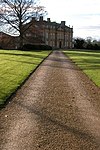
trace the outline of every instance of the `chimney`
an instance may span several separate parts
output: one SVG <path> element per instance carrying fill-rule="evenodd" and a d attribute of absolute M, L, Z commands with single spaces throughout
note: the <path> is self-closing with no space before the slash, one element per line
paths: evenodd
<path fill-rule="evenodd" d="M 43 21 L 43 16 L 40 16 L 40 17 L 39 21 Z"/>
<path fill-rule="evenodd" d="M 65 25 L 65 21 L 61 21 L 61 26 L 64 27 Z"/>
<path fill-rule="evenodd" d="M 50 22 L 51 22 L 50 18 L 47 18 L 47 21 Z"/>

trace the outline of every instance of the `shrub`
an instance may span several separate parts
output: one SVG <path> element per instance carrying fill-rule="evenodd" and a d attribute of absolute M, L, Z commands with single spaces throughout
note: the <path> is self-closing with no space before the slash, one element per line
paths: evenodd
<path fill-rule="evenodd" d="M 1 47 L 0 45 L 0 49 L 4 49 Z"/>
<path fill-rule="evenodd" d="M 17 48 L 19 49 L 27 51 L 28 50 L 52 50 L 52 47 L 47 45 L 35 45 L 29 44 L 25 44 L 25 46 L 24 44 L 22 48 Z"/>

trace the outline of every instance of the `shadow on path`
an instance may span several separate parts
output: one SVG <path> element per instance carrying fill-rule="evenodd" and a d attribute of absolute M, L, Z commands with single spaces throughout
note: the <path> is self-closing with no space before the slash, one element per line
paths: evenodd
<path fill-rule="evenodd" d="M 13 102 L 18 105 L 19 105 L 18 108 L 19 106 L 28 111 L 30 112 L 28 113 L 34 113 L 36 115 L 45 122 L 45 121 L 48 122 L 49 122 L 57 126 L 66 131 L 70 132 L 79 137 L 84 139 L 84 140 L 88 139 L 86 140 L 90 139 L 92 143 L 94 143 L 99 144 L 95 142 L 97 141 L 94 141 L 94 137 L 91 137 L 93 136 L 88 134 L 84 132 L 83 132 L 80 130 L 76 128 L 70 126 L 70 127 L 67 125 L 60 122 L 61 121 L 53 120 L 55 119 L 48 116 L 44 114 L 47 112 L 44 112 L 40 109 L 39 111 L 36 107 L 32 106 L 33 107 L 29 106 L 25 106 L 23 103 L 16 101 Z"/>

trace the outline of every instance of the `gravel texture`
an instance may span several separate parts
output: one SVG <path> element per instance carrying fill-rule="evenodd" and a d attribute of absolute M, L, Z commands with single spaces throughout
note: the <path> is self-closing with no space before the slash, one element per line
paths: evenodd
<path fill-rule="evenodd" d="M 24 84 L 21 89 L 18 90 L 16 94 L 10 102 L 4 109 L 0 110 L 0 150 L 100 150 L 100 89 L 91 81 L 89 79 L 85 74 L 60 51 L 54 51 L 39 67 Z"/>

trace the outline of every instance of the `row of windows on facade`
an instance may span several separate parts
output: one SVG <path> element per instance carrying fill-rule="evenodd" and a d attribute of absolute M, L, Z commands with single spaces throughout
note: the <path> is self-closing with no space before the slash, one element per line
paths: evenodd
<path fill-rule="evenodd" d="M 57 38 L 62 38 L 62 39 L 66 37 L 67 38 L 68 38 L 72 35 L 70 34 L 58 33 L 57 36 Z M 49 33 L 51 34 L 47 33 L 43 35 L 47 38 L 49 37 L 54 38 L 55 38 L 55 33 Z"/>
<path fill-rule="evenodd" d="M 69 27 L 65 26 L 62 28 L 60 27 L 62 26 L 57 25 L 59 26 L 50 24 L 48 25 L 41 25 L 41 29 L 57 29 L 57 31 L 63 31 L 65 29 L 67 31 L 72 31 L 73 27 L 71 29 L 69 25 Z M 38 25 L 33 25 L 37 28 L 38 28 Z"/>
<path fill-rule="evenodd" d="M 64 39 L 69 40 L 67 39 L 72 39 L 72 35 L 70 34 L 65 34 L 64 36 L 64 33 L 60 34 L 61 33 L 57 34 L 57 39 Z M 43 38 L 48 39 L 46 40 L 51 39 L 52 40 L 53 39 L 54 41 L 55 37 L 55 33 L 49 33 L 51 34 L 47 33 L 43 33 Z M 30 33 L 26 33 L 26 37 L 32 37 L 33 35 Z M 34 38 L 35 37 L 37 37 L 37 34 L 34 34 Z"/>
<path fill-rule="evenodd" d="M 54 39 L 52 38 L 44 38 L 46 37 L 42 38 L 42 40 L 47 41 L 55 41 L 55 37 Z M 71 37 L 68 39 L 64 38 L 66 39 L 62 38 L 57 39 L 57 42 L 59 40 L 72 41 L 72 38 Z"/>
<path fill-rule="evenodd" d="M 61 41 L 63 47 L 71 47 L 72 46 L 72 42 L 70 41 L 71 42 L 66 42 L 64 43 Z M 47 45 L 51 45 L 49 46 L 55 47 L 55 42 L 53 41 L 46 41 L 45 44 Z M 60 41 L 57 41 L 57 47 L 59 47 L 59 45 Z"/>

